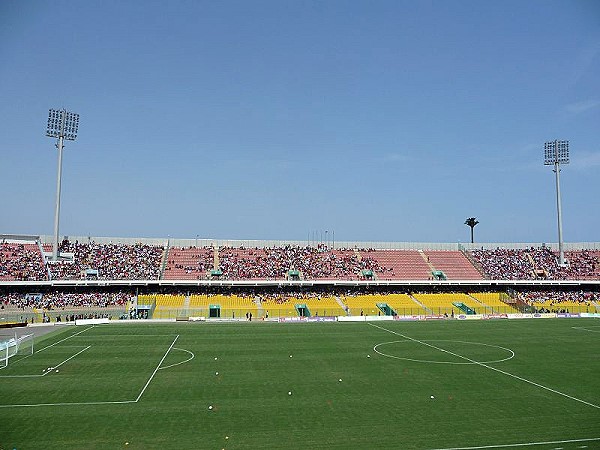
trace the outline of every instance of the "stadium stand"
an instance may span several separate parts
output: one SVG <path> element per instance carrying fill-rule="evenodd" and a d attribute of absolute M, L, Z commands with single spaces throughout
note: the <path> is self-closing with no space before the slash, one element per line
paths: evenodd
<path fill-rule="evenodd" d="M 565 255 L 569 262 L 569 266 L 563 269 L 563 277 L 567 279 L 591 279 L 596 280 L 600 279 L 600 251 L 580 250 L 582 251 L 576 251 L 566 252 Z"/>
<path fill-rule="evenodd" d="M 533 265 L 522 250 L 514 249 L 503 249 L 499 248 L 494 250 L 474 250 L 471 252 L 473 257 L 482 267 L 488 279 L 505 279 L 509 280 L 524 279 L 529 279 L 533 278 Z"/>
<path fill-rule="evenodd" d="M 398 280 L 430 280 L 435 278 L 453 280 L 478 280 L 483 278 L 497 280 L 600 280 L 600 250 L 569 250 L 565 255 L 569 264 L 564 267 L 559 266 L 557 254 L 546 246 L 521 249 L 477 249 L 464 252 L 457 250 L 387 250 L 367 248 L 330 249 L 323 245 L 311 246 L 283 245 L 279 247 L 251 248 L 207 245 L 202 247 L 169 247 L 137 243 L 97 243 L 92 240 L 87 243 L 65 240 L 60 245 L 61 255 L 72 255 L 60 262 L 49 262 L 46 266 L 40 245 L 33 243 L 2 243 L 0 247 L 0 280 L 9 281 L 13 280 L 36 281 L 55 280 L 101 279 L 106 280 L 201 280 L 215 278 L 226 280 L 321 280 L 325 281 L 370 279 L 383 281 Z M 45 244 L 42 249 L 45 254 L 51 254 L 51 245 Z"/>
<path fill-rule="evenodd" d="M 536 308 L 536 311 L 541 312 L 571 313 L 592 312 L 600 312 L 600 293 L 596 292 L 576 290 L 574 291 L 567 291 L 545 290 L 543 291 L 535 290 L 518 291 L 517 298 Z"/>
<path fill-rule="evenodd" d="M 27 308 L 48 309 L 52 309 L 57 310 L 66 308 L 79 307 L 89 308 L 90 307 L 99 308 L 113 306 L 125 305 L 129 298 L 130 293 L 118 290 L 111 292 L 104 292 L 91 290 L 85 291 L 52 289 L 48 291 L 35 293 L 18 293 L 14 292 L 4 293 L 0 293 L 0 304 L 8 306 L 9 304 L 15 307 L 23 310 Z"/>
<path fill-rule="evenodd" d="M 413 297 L 408 294 L 390 294 L 388 295 L 379 295 L 378 302 L 386 302 L 389 306 L 393 308 L 395 312 L 399 315 L 403 315 L 426 314 L 427 312 L 422 306 L 417 303 Z"/>
<path fill-rule="evenodd" d="M 568 265 L 559 267 L 557 253 L 546 245 L 466 250 L 446 244 L 424 246 L 421 250 L 380 249 L 349 245 L 343 248 L 332 249 L 323 244 L 312 246 L 266 243 L 254 247 L 205 241 L 199 246 L 188 245 L 195 240 L 178 240 L 173 247 L 170 241 L 102 238 L 97 242 L 90 238 L 66 239 L 60 244 L 61 260 L 44 262 L 52 250 L 47 237 L 3 234 L 0 244 L 0 305 L 2 317 L 16 317 L 39 321 L 70 317 L 98 316 L 175 319 L 199 316 L 242 319 L 251 314 L 256 319 L 305 316 L 382 315 L 439 315 L 549 312 L 558 313 L 600 313 L 600 251 L 597 244 L 578 250 L 572 246 L 565 254 Z"/>
<path fill-rule="evenodd" d="M 44 266 L 44 261 L 39 248 L 37 244 L 5 243 L 0 243 L 0 280 L 7 281 L 12 281 L 16 280 L 25 281 L 36 281 L 48 279 L 46 270 Z"/>
<path fill-rule="evenodd" d="M 518 291 L 513 291 L 513 297 L 504 292 L 437 292 L 401 293 L 389 288 L 381 287 L 370 293 L 364 292 L 374 288 L 344 288 L 342 293 L 325 288 L 299 291 L 293 287 L 239 287 L 226 292 L 218 287 L 198 287 L 187 293 L 180 293 L 176 285 L 153 293 L 140 293 L 137 297 L 137 304 L 144 312 L 134 317 L 161 319 L 173 319 L 197 316 L 242 319 L 251 312 L 254 319 L 283 317 L 349 315 L 425 315 L 490 314 L 524 312 L 600 312 L 600 292 L 580 289 L 549 289 L 543 290 L 520 287 Z M 38 321 L 45 317 L 87 314 L 120 317 L 131 311 L 132 304 L 129 300 L 136 297 L 132 290 L 121 288 L 44 288 L 37 292 L 14 288 L 0 287 L 0 307 L 2 315 L 34 317 Z"/>
<path fill-rule="evenodd" d="M 49 264 L 51 279 L 56 280 L 81 279 L 86 277 L 86 269 L 96 271 L 97 279 L 110 279 L 114 280 L 127 279 L 146 279 L 150 280 L 159 278 L 160 268 L 164 251 L 164 247 L 141 244 L 128 245 L 124 244 L 107 244 L 71 242 L 65 239 L 60 245 L 59 249 L 60 253 L 70 253 L 74 255 L 72 261 L 60 262 Z M 50 251 L 50 246 L 46 245 L 43 250 Z"/>
<path fill-rule="evenodd" d="M 559 266 L 557 254 L 547 247 L 532 248 L 526 249 L 505 249 L 499 248 L 492 250 L 472 250 L 472 257 L 481 265 L 488 279 L 524 280 L 533 279 L 565 280 L 576 279 L 600 279 L 600 252 L 584 250 L 567 252 L 566 257 L 569 264 L 565 267 Z"/>
<path fill-rule="evenodd" d="M 154 296 L 141 296 L 141 302 L 147 304 L 153 304 L 154 308 L 152 315 L 152 318 L 163 319 L 176 318 L 184 308 L 185 296 L 181 295 L 158 294 Z M 140 298 L 138 296 L 138 302 L 140 302 Z"/>
<path fill-rule="evenodd" d="M 454 292 L 452 293 L 439 293 L 435 294 L 429 293 L 414 293 L 413 297 L 430 311 L 434 314 L 445 314 L 449 315 L 462 314 L 481 314 L 485 312 L 485 307 L 479 302 L 465 293 Z"/>
<path fill-rule="evenodd" d="M 297 303 L 306 305 L 308 311 L 308 315 L 313 316 L 336 316 L 345 315 L 346 313 L 335 297 L 314 295 L 304 299 L 298 299 Z"/>
<path fill-rule="evenodd" d="M 261 302 L 262 308 L 265 312 L 265 316 L 272 317 L 296 317 L 299 315 L 295 305 L 299 302 L 297 299 L 292 297 L 282 297 L 278 298 L 271 298 L 273 297 L 264 298 Z"/>
<path fill-rule="evenodd" d="M 430 279 L 432 270 L 420 252 L 411 250 L 368 250 L 366 251 L 360 251 L 361 255 L 367 255 L 379 265 L 380 269 L 376 270 L 377 278 L 383 280 L 391 280 L 395 279 L 402 280 L 426 280 Z"/>
<path fill-rule="evenodd" d="M 511 299 L 507 294 L 499 292 L 474 292 L 468 294 L 483 305 L 486 313 L 515 313 L 520 312 L 515 307 Z"/>
<path fill-rule="evenodd" d="M 430 312 L 425 309 L 408 294 L 390 293 L 388 294 L 372 294 L 351 296 L 349 295 L 343 297 L 342 300 L 347 306 L 347 312 L 351 315 L 380 315 L 384 312 L 376 305 L 381 304 L 386 304 L 398 315 L 413 315 L 426 314 Z"/>
<path fill-rule="evenodd" d="M 372 272 L 383 272 L 384 268 L 379 265 L 377 261 L 370 257 L 351 250 L 330 250 L 322 246 L 318 247 L 289 246 L 280 247 L 247 249 L 241 248 L 224 248 L 219 251 L 220 268 L 224 279 L 238 280 L 243 279 L 285 279 L 289 277 L 291 272 L 296 273 L 299 279 L 343 280 L 356 280 L 364 276 L 363 271 Z"/>
<path fill-rule="evenodd" d="M 253 317 L 258 317 L 258 307 L 254 299 L 250 296 L 216 294 L 206 295 L 195 295 L 190 296 L 189 315 L 194 316 L 200 316 L 211 317 L 211 306 L 213 311 L 213 317 L 230 318 L 241 318 L 246 314 L 252 313 Z"/>
<path fill-rule="evenodd" d="M 206 279 L 210 273 L 214 266 L 214 251 L 212 247 L 203 247 L 199 248 L 191 247 L 184 248 L 178 247 L 170 247 L 168 253 L 167 263 L 164 270 L 162 278 L 169 280 L 202 279 Z"/>
<path fill-rule="evenodd" d="M 225 279 L 237 280 L 238 279 L 285 279 L 285 268 L 278 267 L 273 264 L 263 264 L 262 262 L 266 260 L 267 256 L 266 252 L 262 249 L 255 249 L 233 248 L 226 247 L 219 249 L 219 268 L 222 272 L 222 277 Z"/>
<path fill-rule="evenodd" d="M 479 272 L 471 263 L 463 253 L 459 251 L 432 251 L 428 250 L 423 253 L 427 256 L 427 261 L 433 266 L 435 270 L 439 270 L 443 271 L 447 279 L 458 280 L 475 280 L 484 278 Z"/>
<path fill-rule="evenodd" d="M 349 315 L 376 315 L 381 314 L 376 304 L 378 299 L 371 295 L 363 295 L 359 294 L 354 296 L 349 295 L 342 297 L 343 303 L 347 306 L 346 310 Z"/>

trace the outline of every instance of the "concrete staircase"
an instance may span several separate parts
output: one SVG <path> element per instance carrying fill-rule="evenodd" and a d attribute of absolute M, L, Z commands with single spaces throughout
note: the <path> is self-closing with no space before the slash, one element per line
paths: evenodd
<path fill-rule="evenodd" d="M 219 270 L 220 265 L 219 252 L 219 247 L 217 246 L 213 246 L 213 270 Z"/>
<path fill-rule="evenodd" d="M 408 294 L 413 301 L 427 312 L 433 314 L 433 311 L 423 304 L 412 295 L 413 294 Z"/>
<path fill-rule="evenodd" d="M 335 296 L 336 301 L 339 305 L 346 313 L 347 316 L 351 315 L 350 314 L 350 312 L 346 305 L 343 302 L 339 296 Z"/>
<path fill-rule="evenodd" d="M 422 250 L 418 250 L 418 252 L 421 256 L 430 269 L 431 273 L 432 272 L 436 270 L 434 266 L 430 263 L 429 259 Z"/>

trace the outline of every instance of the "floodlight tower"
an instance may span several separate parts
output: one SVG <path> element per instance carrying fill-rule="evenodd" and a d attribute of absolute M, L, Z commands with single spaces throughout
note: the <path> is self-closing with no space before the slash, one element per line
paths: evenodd
<path fill-rule="evenodd" d="M 554 141 L 546 142 L 544 145 L 544 165 L 554 165 L 554 169 L 556 181 L 557 217 L 558 215 L 558 232 L 559 254 L 559 265 L 564 267 L 565 261 L 563 248 L 562 229 L 562 216 L 561 205 L 560 182 L 560 164 L 569 164 L 569 141 L 562 141 L 556 140 Z"/>
<path fill-rule="evenodd" d="M 56 148 L 58 149 L 58 159 L 57 182 L 55 211 L 54 226 L 53 253 L 52 257 L 54 261 L 58 261 L 58 243 L 59 225 L 60 203 L 62 168 L 62 156 L 65 139 L 73 141 L 76 139 L 79 125 L 79 115 L 75 113 L 69 112 L 64 109 L 60 110 L 50 109 L 49 111 L 46 134 L 47 137 L 57 138 Z"/>

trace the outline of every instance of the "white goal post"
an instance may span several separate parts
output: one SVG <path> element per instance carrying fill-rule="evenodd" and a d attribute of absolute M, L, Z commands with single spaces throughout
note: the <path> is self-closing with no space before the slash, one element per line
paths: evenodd
<path fill-rule="evenodd" d="M 32 355 L 34 352 L 34 334 L 28 334 L 18 337 L 15 333 L 14 337 L 0 336 L 0 369 L 7 367 L 12 356 L 19 355 Z"/>

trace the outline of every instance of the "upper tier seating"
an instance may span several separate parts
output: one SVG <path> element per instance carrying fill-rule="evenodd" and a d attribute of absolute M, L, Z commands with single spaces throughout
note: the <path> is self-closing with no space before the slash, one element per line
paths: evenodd
<path fill-rule="evenodd" d="M 560 274 L 563 279 L 600 279 L 600 250 L 593 251 L 585 250 L 572 252 L 565 252 L 565 257 L 569 262 L 569 266 L 565 268 L 561 268 L 561 272 Z"/>
<path fill-rule="evenodd" d="M 582 279 L 600 279 L 600 252 L 587 250 L 566 252 L 565 256 L 569 264 L 565 268 L 558 265 L 558 255 L 547 247 L 540 248 L 516 249 L 472 250 L 471 255 L 481 266 L 487 277 L 491 279 L 507 279 L 511 280 L 542 279 L 559 280 Z"/>
<path fill-rule="evenodd" d="M 408 250 L 370 250 L 368 251 L 361 251 L 361 256 L 367 256 L 380 265 L 381 270 L 376 270 L 377 278 L 383 280 L 401 279 L 402 280 L 428 280 L 431 276 L 431 270 L 429 266 L 418 251 Z"/>
<path fill-rule="evenodd" d="M 278 267 L 267 267 L 262 262 L 268 257 L 263 249 L 251 249 L 224 247 L 219 250 L 219 268 L 222 272 L 222 277 L 226 279 L 285 279 L 285 270 Z"/>
<path fill-rule="evenodd" d="M 163 279 L 172 280 L 197 279 L 205 279 L 214 266 L 214 252 L 212 247 L 204 247 L 200 248 L 190 247 L 185 248 L 177 247 L 170 247 L 168 254 L 167 262 L 163 274 Z"/>
<path fill-rule="evenodd" d="M 16 280 L 29 281 L 36 281 L 47 280 L 47 272 L 44 266 L 43 258 L 37 244 L 0 243 L 0 281 L 12 281 Z"/>
<path fill-rule="evenodd" d="M 53 263 L 49 264 L 52 279 L 79 279 L 84 278 L 86 269 L 98 270 L 98 279 L 159 279 L 160 267 L 164 251 L 164 247 L 141 244 L 128 245 L 124 244 L 98 244 L 93 242 L 87 243 L 71 242 L 66 240 L 61 243 L 59 250 L 62 253 L 74 253 L 74 261 Z"/>
<path fill-rule="evenodd" d="M 437 270 L 443 271 L 448 280 L 471 280 L 482 279 L 482 276 L 461 251 L 432 251 L 428 250 L 424 252 L 432 266 Z"/>
<path fill-rule="evenodd" d="M 298 271 L 300 278 L 307 280 L 315 279 L 330 280 L 336 280 L 340 279 L 351 280 L 359 279 L 363 270 L 378 272 L 385 270 L 370 255 L 364 256 L 352 250 L 329 250 L 324 247 L 308 247 L 286 246 L 260 249 L 222 248 L 219 253 L 220 268 L 225 279 L 285 279 L 290 270 Z"/>
<path fill-rule="evenodd" d="M 60 245 L 60 254 L 73 254 L 70 258 L 45 264 L 38 243 L 2 243 L 0 247 L 0 281 L 39 281 L 52 280 L 73 280 L 98 277 L 103 280 L 155 280 L 160 278 L 161 267 L 164 263 L 163 280 L 201 280 L 216 277 L 226 280 L 283 280 L 287 279 L 314 280 L 346 280 L 351 281 L 371 278 L 379 280 L 433 280 L 433 272 L 442 271 L 448 280 L 476 280 L 484 277 L 490 279 L 527 280 L 536 279 L 561 280 L 600 280 L 600 250 L 569 251 L 564 254 L 569 264 L 564 267 L 559 266 L 557 253 L 546 247 L 518 249 L 472 250 L 469 258 L 459 251 L 346 249 L 330 249 L 323 245 L 312 247 L 287 246 L 264 248 L 171 247 L 165 256 L 165 247 L 142 244 L 99 244 L 94 242 L 82 243 L 65 240 Z M 51 245 L 45 244 L 44 253 L 51 252 Z"/>

